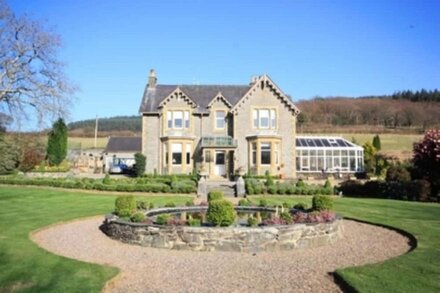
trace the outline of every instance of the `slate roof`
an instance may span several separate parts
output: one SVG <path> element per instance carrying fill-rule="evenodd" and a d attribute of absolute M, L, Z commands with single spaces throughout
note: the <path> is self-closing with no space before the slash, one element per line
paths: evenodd
<path fill-rule="evenodd" d="M 142 138 L 140 137 L 110 137 L 106 147 L 106 152 L 141 152 L 142 148 Z"/>
<path fill-rule="evenodd" d="M 139 112 L 144 113 L 156 113 L 161 102 L 176 89 L 178 88 L 193 101 L 198 105 L 198 112 L 206 112 L 209 103 L 216 97 L 219 92 L 227 99 L 229 103 L 233 106 L 247 93 L 251 86 L 249 85 L 158 85 L 154 88 L 146 88 L 144 94 L 140 107 Z"/>

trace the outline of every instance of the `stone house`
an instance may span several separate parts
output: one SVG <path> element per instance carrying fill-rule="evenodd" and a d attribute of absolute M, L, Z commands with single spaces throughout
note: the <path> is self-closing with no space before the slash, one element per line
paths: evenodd
<path fill-rule="evenodd" d="M 239 169 L 256 175 L 272 174 L 288 178 L 296 178 L 296 153 L 295 149 L 296 121 L 299 110 L 288 96 L 266 75 L 253 78 L 249 84 L 241 85 L 158 85 L 155 72 L 151 69 L 149 78 L 139 110 L 142 116 L 142 152 L 147 158 L 146 173 L 172 174 L 187 173 L 202 171 L 210 178 L 229 178 Z"/>

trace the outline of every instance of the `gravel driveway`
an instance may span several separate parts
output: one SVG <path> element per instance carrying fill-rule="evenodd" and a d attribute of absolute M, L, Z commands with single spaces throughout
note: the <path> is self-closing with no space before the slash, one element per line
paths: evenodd
<path fill-rule="evenodd" d="M 379 262 L 404 253 L 410 249 L 409 239 L 394 231 L 371 225 L 344 220 L 343 239 L 330 246 L 309 249 L 275 252 L 261 252 L 256 254 L 232 252 L 203 252 L 183 251 L 149 248 L 126 244 L 110 239 L 98 229 L 104 218 L 100 216 L 53 226 L 32 234 L 32 240 L 42 247 L 56 254 L 84 261 L 113 266 L 121 268 L 121 274 L 107 284 L 104 292 L 293 292 L 341 292 L 329 274 L 339 268 Z"/>

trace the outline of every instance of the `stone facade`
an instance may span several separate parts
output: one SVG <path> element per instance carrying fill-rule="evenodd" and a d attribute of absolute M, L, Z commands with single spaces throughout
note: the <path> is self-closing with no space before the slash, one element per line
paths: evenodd
<path fill-rule="evenodd" d="M 338 219 L 329 223 L 307 224 L 300 224 L 273 226 L 257 227 L 200 227 L 178 226 L 164 226 L 145 224 L 121 222 L 117 220 L 114 216 L 106 217 L 104 228 L 105 233 L 114 239 L 127 243 L 150 247 L 182 250 L 205 251 L 226 251 L 247 252 L 270 251 L 317 247 L 334 243 L 341 237 L 343 219 Z"/>
<path fill-rule="evenodd" d="M 194 171 L 205 171 L 209 178 L 231 177 L 239 168 L 246 172 L 263 175 L 267 172 L 287 178 L 296 178 L 296 154 L 295 150 L 296 120 L 299 111 L 289 97 L 278 88 L 267 75 L 254 78 L 250 84 L 234 86 L 226 85 L 164 85 L 156 84 L 157 80 L 153 70 L 146 88 L 140 108 L 142 116 L 142 152 L 147 157 L 146 172 L 164 174 L 190 173 Z M 265 112 L 264 121 L 255 126 L 255 113 Z M 210 145 L 204 144 L 203 138 L 214 138 L 221 139 Z M 225 115 L 224 127 L 218 127 L 218 115 Z M 175 154 L 177 148 L 181 151 L 181 156 Z M 265 162 L 262 161 L 264 147 Z M 228 138 L 230 143 L 224 143 Z"/>

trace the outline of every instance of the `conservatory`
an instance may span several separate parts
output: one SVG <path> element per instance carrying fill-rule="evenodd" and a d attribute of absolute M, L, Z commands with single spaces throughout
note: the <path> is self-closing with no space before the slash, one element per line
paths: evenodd
<path fill-rule="evenodd" d="M 296 167 L 298 173 L 314 173 L 318 172 L 325 173 L 353 173 L 362 172 L 364 159 L 363 152 L 363 148 L 341 137 L 296 136 Z"/>

